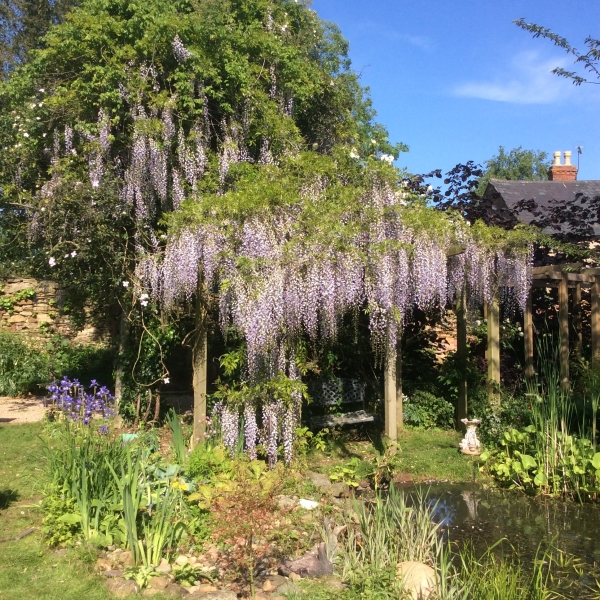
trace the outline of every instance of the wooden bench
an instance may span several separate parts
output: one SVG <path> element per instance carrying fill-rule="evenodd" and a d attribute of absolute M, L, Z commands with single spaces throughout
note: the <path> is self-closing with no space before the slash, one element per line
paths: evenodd
<path fill-rule="evenodd" d="M 321 429 L 329 427 L 360 424 L 374 422 L 377 418 L 365 410 L 365 384 L 359 380 L 344 378 L 336 378 L 328 380 L 319 379 L 307 382 L 308 392 L 313 401 L 308 407 L 309 415 L 307 421 L 310 429 Z M 322 413 L 336 405 L 340 409 L 363 407 L 361 409 L 337 413 L 314 414 L 318 412 Z"/>

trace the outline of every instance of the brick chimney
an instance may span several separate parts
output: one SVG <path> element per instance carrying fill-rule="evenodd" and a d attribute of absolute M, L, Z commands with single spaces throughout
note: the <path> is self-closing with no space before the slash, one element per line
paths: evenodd
<path fill-rule="evenodd" d="M 577 177 L 578 168 L 571 164 L 571 151 L 564 151 L 565 165 L 561 164 L 561 152 L 554 152 L 554 164 L 550 167 L 548 177 L 549 181 L 575 181 Z"/>

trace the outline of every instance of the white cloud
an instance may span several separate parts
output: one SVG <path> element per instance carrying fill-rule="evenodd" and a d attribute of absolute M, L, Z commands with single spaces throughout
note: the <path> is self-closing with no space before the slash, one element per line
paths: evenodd
<path fill-rule="evenodd" d="M 454 88 L 453 92 L 455 96 L 469 97 L 501 102 L 524 104 L 548 104 L 563 100 L 570 95 L 573 86 L 570 82 L 555 75 L 551 71 L 557 67 L 567 67 L 568 61 L 564 59 L 542 59 L 537 52 L 518 53 L 504 71 L 492 80 L 479 82 L 467 82 Z"/>

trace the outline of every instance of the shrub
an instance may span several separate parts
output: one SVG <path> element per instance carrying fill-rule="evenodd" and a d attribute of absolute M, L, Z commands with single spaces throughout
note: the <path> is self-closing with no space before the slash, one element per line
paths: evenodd
<path fill-rule="evenodd" d="M 112 362 L 113 358 L 111 349 L 105 346 L 91 345 L 76 345 L 57 335 L 42 341 L 29 341 L 23 335 L 7 332 L 0 332 L 0 395 L 13 396 L 31 393 L 36 394 L 58 376 L 64 375 L 84 381 L 88 381 L 94 376 L 105 381 L 112 381 Z"/>
<path fill-rule="evenodd" d="M 208 480 L 217 475 L 232 468 L 232 461 L 229 459 L 225 450 L 222 446 L 212 446 L 205 443 L 197 445 L 191 453 L 189 457 L 186 471 L 189 476 L 195 479 L 204 480 Z"/>
<path fill-rule="evenodd" d="M 406 397 L 404 401 L 404 423 L 418 429 L 428 429 L 436 427 L 443 429 L 449 429 L 453 427 L 454 411 L 453 405 L 445 400 L 425 391 L 416 391 L 411 398 Z"/>

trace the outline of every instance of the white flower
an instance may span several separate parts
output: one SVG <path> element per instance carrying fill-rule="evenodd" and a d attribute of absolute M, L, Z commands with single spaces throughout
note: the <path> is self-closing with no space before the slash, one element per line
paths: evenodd
<path fill-rule="evenodd" d="M 140 300 L 140 302 L 141 306 L 146 307 L 148 305 L 148 301 L 146 300 Z"/>
<path fill-rule="evenodd" d="M 37 106 L 36 105 L 35 103 L 31 105 L 30 108 L 33 109 Z"/>
<path fill-rule="evenodd" d="M 129 286 L 129 282 L 127 281 L 123 281 L 122 284 L 123 287 L 127 288 Z"/>
<path fill-rule="evenodd" d="M 431 194 L 433 191 L 433 187 L 430 185 L 428 185 L 427 190 L 426 190 L 428 194 Z"/>
<path fill-rule="evenodd" d="M 36 117 L 37 122 L 38 121 L 41 120 L 41 117 Z"/>
<path fill-rule="evenodd" d="M 71 252 L 70 256 L 73 258 L 77 255 L 77 251 L 75 250 Z"/>
<path fill-rule="evenodd" d="M 377 141 L 375 139 L 371 139 L 371 143 L 375 145 L 376 143 L 377 145 Z"/>
<path fill-rule="evenodd" d="M 68 258 L 69 256 L 68 252 L 67 254 L 64 255 L 64 258 Z"/>
<path fill-rule="evenodd" d="M 29 136 L 29 135 L 26 131 L 23 135 L 24 137 L 28 138 Z"/>
<path fill-rule="evenodd" d="M 379 157 L 382 161 L 386 162 L 391 165 L 392 164 L 394 160 L 394 156 L 389 154 L 385 154 L 385 153 Z"/>
<path fill-rule="evenodd" d="M 43 106 L 43 102 L 39 102 L 41 103 L 38 103 L 38 107 L 42 107 Z"/>
<path fill-rule="evenodd" d="M 99 182 L 97 180 L 93 180 L 91 183 L 92 187 L 94 188 L 98 188 L 99 186 Z"/>
<path fill-rule="evenodd" d="M 163 380 L 163 383 L 168 384 L 170 383 L 170 379 L 169 377 L 165 377 Z"/>
<path fill-rule="evenodd" d="M 481 325 L 481 321 L 480 320 L 476 320 L 476 325 L 479 326 Z"/>
<path fill-rule="evenodd" d="M 42 136 L 44 139 L 47 135 L 47 133 L 43 133 Z"/>
<path fill-rule="evenodd" d="M 54 267 L 56 265 L 56 261 L 54 257 L 50 257 L 48 262 L 49 262 L 50 267 Z"/>
<path fill-rule="evenodd" d="M 330 86 L 335 86 L 335 83 L 332 79 L 330 82 Z"/>
<path fill-rule="evenodd" d="M 350 157 L 354 159 L 356 159 L 360 158 L 360 157 L 358 153 L 355 148 L 352 148 L 350 152 Z"/>
<path fill-rule="evenodd" d="M 71 149 L 71 154 L 73 155 L 77 155 L 77 151 L 75 149 Z"/>
<path fill-rule="evenodd" d="M 44 88 L 40 88 L 38 91 L 42 93 L 46 92 L 45 91 L 45 90 Z"/>

